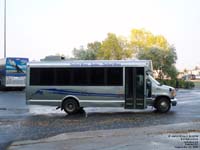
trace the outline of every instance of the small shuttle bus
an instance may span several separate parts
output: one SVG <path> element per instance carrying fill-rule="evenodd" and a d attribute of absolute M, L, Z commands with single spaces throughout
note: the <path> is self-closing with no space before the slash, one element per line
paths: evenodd
<path fill-rule="evenodd" d="M 0 85 L 1 89 L 10 88 L 25 88 L 26 82 L 26 65 L 28 61 L 28 58 L 23 58 L 10 57 L 6 58 L 0 59 Z"/>
<path fill-rule="evenodd" d="M 152 77 L 149 73 L 152 69 L 152 63 L 148 60 L 44 60 L 37 62 L 29 62 L 27 66 L 27 71 L 26 96 L 27 104 L 46 105 L 56 106 L 62 110 L 69 114 L 73 114 L 85 107 L 123 107 L 126 109 L 144 109 L 148 106 L 152 106 L 160 112 L 163 113 L 168 112 L 172 106 L 176 106 L 176 92 L 173 87 L 162 85 Z"/>

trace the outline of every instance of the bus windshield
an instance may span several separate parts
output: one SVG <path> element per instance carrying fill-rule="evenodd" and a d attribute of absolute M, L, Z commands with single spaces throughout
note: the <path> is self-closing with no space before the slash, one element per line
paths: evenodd
<path fill-rule="evenodd" d="M 24 74 L 25 76 L 26 70 L 26 65 L 28 61 L 28 59 L 26 58 L 7 58 L 6 63 L 6 73 L 7 75 L 11 74 L 9 75 L 13 74 L 17 75 L 18 74 Z"/>
<path fill-rule="evenodd" d="M 152 83 L 153 82 L 155 84 L 160 86 L 161 84 L 150 75 L 148 75 L 148 76 Z"/>

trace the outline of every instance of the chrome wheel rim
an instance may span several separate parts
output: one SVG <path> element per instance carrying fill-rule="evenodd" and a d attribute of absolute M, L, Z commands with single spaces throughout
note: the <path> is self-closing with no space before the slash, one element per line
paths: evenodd
<path fill-rule="evenodd" d="M 67 109 L 70 113 L 71 112 L 74 110 L 74 105 L 72 103 L 68 103 L 70 104 L 67 104 Z"/>
<path fill-rule="evenodd" d="M 162 111 L 166 111 L 168 108 L 169 107 L 167 102 L 166 101 L 162 101 L 160 104 L 160 108 Z"/>

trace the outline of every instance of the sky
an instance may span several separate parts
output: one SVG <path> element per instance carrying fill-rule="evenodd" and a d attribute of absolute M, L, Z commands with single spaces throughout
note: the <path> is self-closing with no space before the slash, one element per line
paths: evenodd
<path fill-rule="evenodd" d="M 95 41 L 103 41 L 109 32 L 115 33 L 119 36 L 129 37 L 132 29 L 136 28 L 139 29 L 143 28 L 146 30 L 151 32 L 155 35 L 163 35 L 171 45 L 174 45 L 178 56 L 176 67 L 181 70 L 187 68 L 191 69 L 198 65 L 200 67 L 200 0 L 7 0 L 7 40 L 7 57 L 27 57 L 31 60 L 39 60 L 48 55 L 63 54 L 71 57 L 73 48 L 87 45 L 87 43 Z M 4 6 L 4 0 L 0 0 L 0 58 L 3 58 L 4 54 L 3 35 L 4 30 L 3 26 Z"/>

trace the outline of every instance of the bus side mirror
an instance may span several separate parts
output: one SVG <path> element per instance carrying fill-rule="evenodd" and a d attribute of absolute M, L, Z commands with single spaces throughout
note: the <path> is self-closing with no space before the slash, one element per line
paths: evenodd
<path fill-rule="evenodd" d="M 147 80 L 146 83 L 147 88 L 146 86 L 147 90 L 147 96 L 150 97 L 152 96 L 152 91 L 151 87 L 152 89 L 152 84 L 150 80 Z"/>

